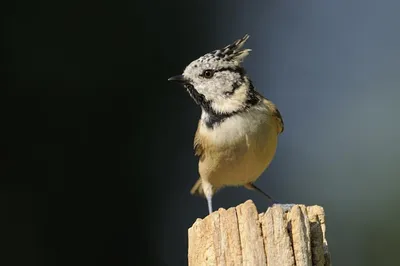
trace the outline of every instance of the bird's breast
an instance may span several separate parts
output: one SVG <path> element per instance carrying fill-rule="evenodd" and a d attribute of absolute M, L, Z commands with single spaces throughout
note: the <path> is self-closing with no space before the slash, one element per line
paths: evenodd
<path fill-rule="evenodd" d="M 200 125 L 198 132 L 202 140 L 204 148 L 204 158 L 199 163 L 199 168 L 200 176 L 207 179 L 210 183 L 217 187 L 228 185 L 241 185 L 255 181 L 268 166 L 274 156 L 277 144 L 277 136 L 276 125 L 268 112 L 263 110 L 259 110 L 254 112 L 249 112 L 231 117 L 212 130 Z"/>

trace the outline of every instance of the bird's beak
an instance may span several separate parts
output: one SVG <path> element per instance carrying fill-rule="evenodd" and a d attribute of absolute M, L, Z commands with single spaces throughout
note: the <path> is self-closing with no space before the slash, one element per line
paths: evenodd
<path fill-rule="evenodd" d="M 177 82 L 175 83 L 186 84 L 190 82 L 182 75 L 179 75 L 171 77 L 168 79 L 168 81 Z"/>

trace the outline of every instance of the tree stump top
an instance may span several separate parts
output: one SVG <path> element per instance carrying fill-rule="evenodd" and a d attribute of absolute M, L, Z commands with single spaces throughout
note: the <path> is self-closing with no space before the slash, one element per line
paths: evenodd
<path fill-rule="evenodd" d="M 197 219 L 188 232 L 189 243 L 188 252 L 188 266 L 209 265 L 221 265 L 266 266 L 331 266 L 331 261 L 326 236 L 325 216 L 323 208 L 319 206 L 307 206 L 298 204 L 290 205 L 274 205 L 265 212 L 259 214 L 253 201 L 249 200 L 244 203 L 226 210 L 221 208 L 203 219 Z"/>

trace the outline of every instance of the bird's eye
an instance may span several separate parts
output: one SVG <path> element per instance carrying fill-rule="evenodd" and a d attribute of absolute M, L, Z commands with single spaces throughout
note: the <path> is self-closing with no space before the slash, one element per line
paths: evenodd
<path fill-rule="evenodd" d="M 214 73 L 214 71 L 212 70 L 206 70 L 203 72 L 203 76 L 206 78 L 208 78 L 208 79 L 213 77 Z"/>

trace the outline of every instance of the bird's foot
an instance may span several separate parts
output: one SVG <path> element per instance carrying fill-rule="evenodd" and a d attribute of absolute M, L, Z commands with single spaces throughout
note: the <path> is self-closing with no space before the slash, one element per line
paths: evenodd
<path fill-rule="evenodd" d="M 288 212 L 292 207 L 296 205 L 297 204 L 289 203 L 283 204 L 279 203 L 275 203 L 271 206 L 279 206 L 285 211 L 283 212 Z"/>

